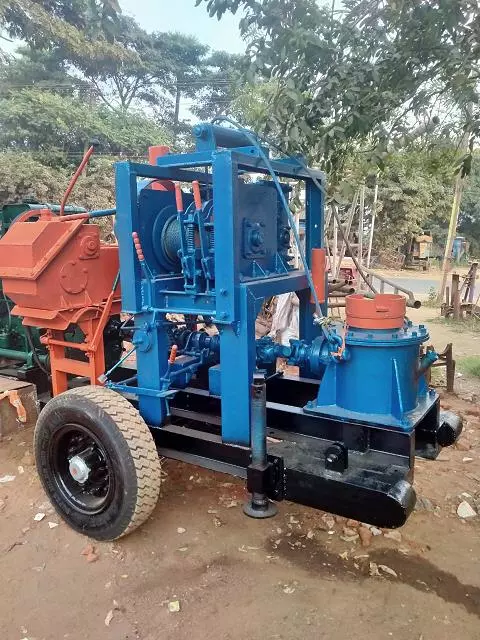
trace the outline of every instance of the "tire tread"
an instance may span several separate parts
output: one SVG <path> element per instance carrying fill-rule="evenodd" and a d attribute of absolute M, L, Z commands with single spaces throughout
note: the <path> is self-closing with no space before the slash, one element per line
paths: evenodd
<path fill-rule="evenodd" d="M 127 443 L 135 468 L 137 483 L 137 489 L 135 507 L 129 523 L 123 531 L 116 538 L 122 537 L 132 532 L 148 519 L 155 507 L 160 493 L 161 471 L 161 465 L 153 438 L 144 420 L 128 400 L 115 391 L 99 386 L 87 386 L 70 389 L 61 396 L 75 395 L 83 397 L 96 405 L 113 420 Z"/>

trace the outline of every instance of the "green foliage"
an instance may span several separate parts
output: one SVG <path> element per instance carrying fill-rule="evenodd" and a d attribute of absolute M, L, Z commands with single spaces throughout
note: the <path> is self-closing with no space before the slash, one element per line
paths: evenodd
<path fill-rule="evenodd" d="M 107 36 L 112 30 L 120 9 L 117 0 L 12 0 L 8 2 L 0 0 L 0 23 L 11 37 L 18 38 L 39 49 L 59 48 L 69 52 L 69 59 L 80 65 L 92 59 L 105 62 L 113 58 L 126 62 L 134 57 L 133 53 L 111 41 Z M 87 25 L 90 32 L 87 38 Z"/>
<path fill-rule="evenodd" d="M 211 120 L 214 116 L 224 113 L 233 113 L 234 105 L 242 84 L 242 70 L 245 66 L 245 57 L 221 51 L 215 51 L 203 60 L 201 69 L 192 87 L 193 91 L 192 96 L 196 100 L 191 109 L 192 113 L 202 121 Z"/>
<path fill-rule="evenodd" d="M 438 292 L 436 288 L 437 287 L 432 286 L 428 289 L 427 296 L 427 300 L 423 303 L 423 307 L 424 306 L 432 308 L 436 308 L 439 306 L 438 299 Z"/>
<path fill-rule="evenodd" d="M 434 221 L 446 228 L 451 206 L 452 194 L 452 176 L 445 171 L 442 173 L 428 168 L 428 155 L 421 152 L 399 152 L 391 155 L 385 165 L 385 170 L 379 175 L 379 200 L 380 204 L 375 231 L 375 244 L 377 248 L 398 249 L 407 243 L 413 235 L 428 230 Z"/>
<path fill-rule="evenodd" d="M 144 157 L 150 144 L 171 144 L 181 128 L 180 116 L 175 103 L 184 97 L 194 102 L 193 111 L 199 116 L 209 118 L 217 112 L 217 103 L 230 101 L 240 57 L 220 52 L 209 53 L 209 49 L 195 38 L 177 33 L 148 33 L 132 19 L 122 15 L 117 0 L 0 0 L 0 26 L 8 35 L 23 43 L 14 56 L 3 56 L 0 68 L 0 198 L 2 202 L 15 201 L 32 196 L 44 201 L 60 201 L 71 175 L 92 138 L 100 140 L 100 148 L 77 183 L 71 201 L 89 208 L 101 208 L 114 204 L 114 175 L 112 163 L 119 158 Z"/>
<path fill-rule="evenodd" d="M 10 152 L 0 153 L 0 207 L 7 203 L 18 202 L 32 197 L 41 202 L 60 202 L 71 176 L 71 168 L 47 166 L 29 153 L 18 154 Z M 114 205 L 114 183 L 113 158 L 102 157 L 98 159 L 94 156 L 88 167 L 87 171 L 78 180 L 69 202 L 90 209 L 107 208 Z"/>
<path fill-rule="evenodd" d="M 480 356 L 468 356 L 470 357 L 465 357 L 461 359 L 458 363 L 461 370 L 462 371 L 476 377 L 480 377 Z"/>
<path fill-rule="evenodd" d="M 20 154 L 9 152 L 0 153 L 0 207 L 10 202 L 18 202 L 30 197 L 36 197 L 39 201 L 52 202 L 59 202 L 68 183 L 66 171 L 44 165 L 30 154 Z"/>
<path fill-rule="evenodd" d="M 453 162 L 455 158 L 455 148 L 428 150 L 413 147 L 408 149 L 389 153 L 385 158 L 382 171 L 378 171 L 378 199 L 374 238 L 374 251 L 384 250 L 405 252 L 405 247 L 414 235 L 428 231 L 432 233 L 437 244 L 442 244 L 446 235 L 453 194 Z M 351 202 L 354 192 L 366 175 L 366 197 L 368 221 L 368 208 L 373 199 L 376 171 L 372 171 L 362 153 L 358 152 L 349 158 L 343 174 L 343 181 L 331 190 L 331 195 L 339 202 Z"/>
<path fill-rule="evenodd" d="M 95 137 L 100 140 L 103 152 L 115 154 L 122 152 L 129 154 L 145 154 L 148 146 L 154 142 L 159 144 L 168 143 L 169 139 L 165 130 L 159 127 L 151 120 L 137 113 L 116 113 L 95 104 L 89 105 L 72 96 L 67 96 L 47 91 L 40 91 L 32 88 L 13 92 L 0 99 L 0 147 L 11 150 L 28 151 L 58 152 L 69 154 L 82 152 L 91 138 Z"/>
<path fill-rule="evenodd" d="M 176 97 L 189 97 L 200 115 L 215 113 L 214 102 L 230 98 L 229 78 L 235 76 L 234 69 L 240 58 L 221 52 L 209 53 L 209 49 L 193 37 L 177 33 L 148 33 L 129 17 L 120 15 L 117 0 L 74 0 L 69 3 L 58 0 L 43 2 L 35 0 L 15 0 L 4 8 L 0 5 L 0 23 L 11 36 L 21 38 L 29 45 L 20 50 L 20 56 L 8 63 L 2 74 L 6 87 L 33 84 L 63 90 L 69 87 L 74 90 L 83 87 L 85 95 L 95 96 L 111 109 L 124 112 L 147 107 L 150 115 L 163 125 L 177 128 L 179 115 L 175 105 Z"/>
<path fill-rule="evenodd" d="M 347 158 L 362 144 L 367 148 L 369 160 L 381 167 L 392 144 L 404 146 L 415 137 L 437 129 L 441 119 L 431 114 L 435 106 L 444 109 L 446 101 L 471 120 L 476 120 L 477 115 L 465 107 L 472 102 L 478 102 L 477 86 L 480 39 L 477 22 L 478 8 L 476 0 L 433 0 L 429 2 L 377 0 L 344 0 L 336 12 L 334 2 L 329 6 L 310 0 L 197 0 L 197 4 L 205 3 L 211 16 L 220 19 L 225 12 L 242 10 L 241 33 L 247 39 L 251 82 L 257 82 L 259 78 L 278 81 L 278 86 L 264 123 L 264 131 L 281 132 L 284 146 L 290 151 L 301 151 L 314 161 L 319 161 L 335 182 L 339 179 Z M 413 118 L 420 118 L 424 125 L 411 127 Z M 477 122 L 469 124 L 474 130 Z"/>
<path fill-rule="evenodd" d="M 467 181 L 462 200 L 459 221 L 459 234 L 465 235 L 470 242 L 470 255 L 480 258 L 480 154 L 476 151 L 473 155 L 472 169 Z"/>

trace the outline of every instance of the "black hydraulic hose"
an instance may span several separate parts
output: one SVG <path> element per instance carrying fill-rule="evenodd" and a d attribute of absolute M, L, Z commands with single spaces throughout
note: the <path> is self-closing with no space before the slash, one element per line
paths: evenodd
<path fill-rule="evenodd" d="M 47 375 L 50 380 L 51 377 L 51 372 L 44 366 L 39 357 L 34 343 L 33 338 L 31 331 L 31 327 L 24 324 L 24 329 L 27 341 L 33 357 L 34 361 L 41 371 Z"/>

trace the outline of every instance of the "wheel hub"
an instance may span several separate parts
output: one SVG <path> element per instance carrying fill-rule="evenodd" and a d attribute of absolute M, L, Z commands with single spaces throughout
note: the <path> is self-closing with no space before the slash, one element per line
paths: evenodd
<path fill-rule="evenodd" d="M 87 463 L 81 455 L 74 455 L 69 461 L 69 470 L 70 474 L 75 481 L 81 484 L 83 484 L 88 480 L 91 470 Z"/>

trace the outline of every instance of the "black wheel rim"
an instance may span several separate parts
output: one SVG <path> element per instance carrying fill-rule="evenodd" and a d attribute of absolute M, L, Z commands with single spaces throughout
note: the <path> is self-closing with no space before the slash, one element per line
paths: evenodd
<path fill-rule="evenodd" d="M 71 423 L 65 425 L 55 433 L 50 443 L 49 452 L 49 464 L 57 490 L 68 505 L 78 512 L 89 515 L 94 515 L 102 512 L 109 506 L 115 493 L 115 480 L 112 461 L 103 444 L 93 432 L 85 426 Z M 88 469 L 88 478 L 79 483 L 73 476 L 70 469 L 71 459 L 75 457 L 81 460 Z"/>

